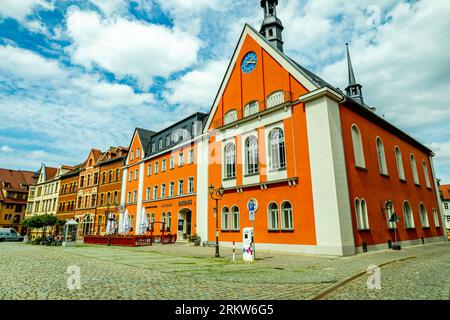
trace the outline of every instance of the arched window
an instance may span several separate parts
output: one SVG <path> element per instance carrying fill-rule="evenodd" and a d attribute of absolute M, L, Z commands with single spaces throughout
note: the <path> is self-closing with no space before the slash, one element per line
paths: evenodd
<path fill-rule="evenodd" d="M 399 178 L 399 179 L 404 180 L 405 180 L 405 176 L 403 163 L 401 151 L 400 151 L 399 147 L 396 147 L 395 150 L 396 161 Z"/>
<path fill-rule="evenodd" d="M 283 230 L 292 230 L 294 229 L 293 222 L 293 213 L 292 206 L 290 202 L 286 201 L 285 203 L 284 201 L 281 207 L 282 213 L 281 217 L 282 227 Z"/>
<path fill-rule="evenodd" d="M 274 170 L 285 169 L 286 167 L 285 143 L 284 138 L 284 134 L 283 130 L 279 128 L 274 128 L 276 129 L 271 130 L 269 134 L 269 151 L 270 169 Z"/>
<path fill-rule="evenodd" d="M 267 98 L 267 107 L 268 109 L 282 104 L 285 102 L 284 96 L 284 92 L 282 91 L 278 91 L 273 93 Z"/>
<path fill-rule="evenodd" d="M 160 231 L 164 230 L 163 229 L 163 222 L 165 227 L 166 220 L 166 216 L 165 212 L 163 212 L 161 218 L 161 222 L 162 222 L 160 227 Z"/>
<path fill-rule="evenodd" d="M 279 228 L 279 216 L 278 207 L 276 203 L 271 203 L 268 208 L 268 224 L 269 230 L 278 230 Z"/>
<path fill-rule="evenodd" d="M 429 221 L 426 208 L 424 204 L 422 202 L 420 205 L 420 217 L 422 228 L 428 228 L 429 226 Z"/>
<path fill-rule="evenodd" d="M 377 153 L 378 157 L 379 164 L 380 170 L 380 174 L 387 175 L 388 175 L 388 171 L 386 161 L 386 159 L 384 147 L 382 140 L 378 137 L 376 140 Z"/>
<path fill-rule="evenodd" d="M 257 101 L 255 101 L 248 104 L 244 107 L 244 117 L 246 117 L 250 116 L 259 112 L 259 105 Z"/>
<path fill-rule="evenodd" d="M 433 208 L 433 214 L 435 226 L 437 228 L 441 227 L 440 226 L 440 220 L 439 218 L 437 209 Z"/>
<path fill-rule="evenodd" d="M 257 174 L 259 171 L 259 167 L 258 146 L 258 140 L 255 136 L 251 136 L 246 139 L 245 145 L 246 151 L 246 173 L 249 174 Z"/>
<path fill-rule="evenodd" d="M 237 121 L 238 115 L 237 110 L 234 109 L 226 113 L 224 120 L 224 125 L 226 125 Z"/>
<path fill-rule="evenodd" d="M 429 188 L 431 188 L 430 178 L 429 177 L 428 168 L 426 163 L 424 159 L 422 162 L 422 163 L 424 174 L 426 182 L 426 186 Z"/>
<path fill-rule="evenodd" d="M 365 199 L 361 199 L 356 198 L 355 201 L 355 210 L 358 230 L 368 230 L 370 229 L 368 219 L 367 204 Z"/>
<path fill-rule="evenodd" d="M 239 208 L 236 206 L 235 205 L 232 209 L 232 216 L 231 223 L 232 221 L 231 229 L 234 230 L 240 230 L 240 215 Z"/>
<path fill-rule="evenodd" d="M 170 212 L 167 213 L 167 218 L 166 231 L 169 231 L 169 233 L 171 229 L 172 217 Z"/>
<path fill-rule="evenodd" d="M 225 206 L 222 210 L 221 228 L 223 230 L 229 230 L 229 209 L 226 207 Z"/>
<path fill-rule="evenodd" d="M 224 153 L 225 159 L 224 158 L 225 167 L 225 178 L 228 179 L 235 178 L 236 176 L 236 149 L 234 143 L 228 143 L 225 147 L 225 155 Z"/>
<path fill-rule="evenodd" d="M 361 134 L 359 128 L 355 125 L 353 125 L 351 130 L 352 134 L 353 147 L 354 151 L 355 162 L 355 166 L 363 168 L 366 168 L 365 159 L 363 149 L 362 139 Z"/>
<path fill-rule="evenodd" d="M 405 223 L 405 228 L 410 229 L 408 228 L 413 228 L 415 227 L 414 222 L 412 210 L 408 202 L 406 201 L 405 201 L 403 206 L 403 210 Z"/>
<path fill-rule="evenodd" d="M 415 158 L 413 154 L 410 155 L 410 156 L 412 172 L 413 174 L 414 183 L 418 185 L 420 184 L 419 178 L 418 175 L 417 167 Z"/>

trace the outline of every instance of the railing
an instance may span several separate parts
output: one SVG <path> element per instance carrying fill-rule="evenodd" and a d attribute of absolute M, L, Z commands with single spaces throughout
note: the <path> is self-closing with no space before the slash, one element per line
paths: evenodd
<path fill-rule="evenodd" d="M 127 235 L 123 236 L 117 235 L 112 236 L 108 236 L 84 235 L 84 243 L 87 244 L 105 245 L 114 246 L 125 246 L 132 247 L 147 246 L 151 246 L 155 241 L 156 236 L 152 235 L 140 235 L 136 236 L 132 235 L 128 236 Z M 168 234 L 166 235 L 161 235 L 156 237 L 160 238 L 161 244 L 168 244 L 175 243 L 177 239 L 177 235 Z"/>
<path fill-rule="evenodd" d="M 259 111 L 258 113 L 263 111 L 277 106 L 289 102 L 293 102 L 293 93 L 289 91 L 280 91 L 281 95 L 273 95 L 273 93 L 264 100 L 257 101 L 259 106 Z M 212 127 L 216 129 L 228 124 L 230 123 L 225 123 L 225 117 L 223 118 L 217 119 L 212 123 Z M 236 121 L 246 118 L 243 110 L 237 110 L 237 117 Z M 274 103 L 278 104 L 272 105 Z M 282 97 L 282 100 L 279 99 Z M 233 123 L 235 122 L 230 122 Z"/>

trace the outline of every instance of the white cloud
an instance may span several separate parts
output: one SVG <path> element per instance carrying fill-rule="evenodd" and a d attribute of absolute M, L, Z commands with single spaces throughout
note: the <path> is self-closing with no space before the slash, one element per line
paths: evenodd
<path fill-rule="evenodd" d="M 48 10 L 52 10 L 54 7 L 51 1 L 43 0 L 0 0 L 0 17 L 8 17 L 13 18 L 21 22 L 37 8 Z"/>
<path fill-rule="evenodd" d="M 229 62 L 225 60 L 221 60 L 219 61 L 211 61 L 202 68 L 190 72 L 178 79 L 170 82 L 167 85 L 168 90 L 165 94 L 165 99 L 171 104 L 180 104 L 202 108 L 209 109 L 218 90 Z"/>
<path fill-rule="evenodd" d="M 109 16 L 115 14 L 122 14 L 127 11 L 128 7 L 128 1 L 122 0 L 90 0 L 91 4 L 92 3 L 100 9 L 105 15 Z"/>
<path fill-rule="evenodd" d="M 0 71 L 5 74 L 14 76 L 21 79 L 32 79 L 36 80 L 49 79 L 60 79 L 63 73 L 57 62 L 48 60 L 28 50 L 23 49 L 11 46 L 10 44 L 5 46 L 0 46 Z"/>
<path fill-rule="evenodd" d="M 135 125 L 147 126 L 144 121 L 149 123 L 148 114 L 157 114 L 158 110 L 154 105 L 155 99 L 151 93 L 136 93 L 129 85 L 107 82 L 98 75 L 81 73 L 75 69 L 66 67 L 55 61 L 47 59 L 30 51 L 10 46 L 0 46 L 0 113 L 2 117 L 2 129 L 10 133 L 8 136 L 0 136 L 0 144 L 14 143 L 20 150 L 35 150 L 31 152 L 23 152 L 22 157 L 29 159 L 23 163 L 34 163 L 37 158 L 46 162 L 58 160 L 68 164 L 74 164 L 81 161 L 91 147 L 106 148 L 110 145 L 127 145 Z M 27 133 L 28 139 L 17 139 L 13 134 L 18 131 Z M 164 117 L 159 117 L 153 121 L 169 121 Z M 5 163 L 9 158 L 2 157 L 0 163 Z M 33 71 L 27 74 L 27 68 Z M 51 147 L 52 152 L 47 151 Z"/>
<path fill-rule="evenodd" d="M 38 151 L 33 151 L 29 153 L 29 158 L 34 159 L 42 159 L 46 157 L 48 157 L 48 153 L 42 150 L 36 150 Z"/>
<path fill-rule="evenodd" d="M 4 145 L 0 147 L 0 152 L 5 153 L 11 153 L 15 150 L 7 145 Z"/>
<path fill-rule="evenodd" d="M 200 41 L 196 38 L 187 33 L 160 25 L 151 24 L 119 18 L 102 20 L 98 14 L 75 9 L 69 11 L 67 19 L 67 31 L 73 42 L 69 50 L 73 61 L 88 68 L 97 65 L 121 78 L 130 77 L 136 78 L 143 86 L 151 84 L 154 77 L 158 76 L 167 77 L 173 73 L 181 71 L 196 62 L 198 51 L 200 47 Z"/>

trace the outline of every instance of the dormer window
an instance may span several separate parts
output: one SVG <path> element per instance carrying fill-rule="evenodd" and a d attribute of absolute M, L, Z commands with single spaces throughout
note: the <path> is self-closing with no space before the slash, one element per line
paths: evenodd
<path fill-rule="evenodd" d="M 267 99 L 267 108 L 271 108 L 282 104 L 285 102 L 284 93 L 283 91 L 279 91 L 272 93 Z"/>
<path fill-rule="evenodd" d="M 155 152 L 156 148 L 156 145 L 154 141 L 152 144 L 152 152 Z"/>
<path fill-rule="evenodd" d="M 159 149 L 162 149 L 163 145 L 163 141 L 162 138 L 160 138 L 158 144 L 159 142 Z"/>
<path fill-rule="evenodd" d="M 224 121 L 224 125 L 226 125 L 237 121 L 238 115 L 237 110 L 234 109 L 230 111 L 225 115 Z"/>
<path fill-rule="evenodd" d="M 244 107 L 244 117 L 246 117 L 250 116 L 259 112 L 259 105 L 257 101 L 255 101 L 248 104 Z"/>

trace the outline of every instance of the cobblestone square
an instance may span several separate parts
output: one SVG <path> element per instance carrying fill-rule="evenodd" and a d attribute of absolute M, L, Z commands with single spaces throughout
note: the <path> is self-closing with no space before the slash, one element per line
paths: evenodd
<path fill-rule="evenodd" d="M 0 300 L 30 299 L 47 300 L 86 300 L 137 299 L 154 300 L 165 299 L 224 300 L 247 299 L 265 300 L 290 299 L 449 299 L 450 279 L 450 244 L 444 243 L 406 248 L 400 252 L 382 251 L 341 258 L 267 252 L 258 252 L 258 260 L 252 264 L 242 262 L 239 254 L 236 262 L 231 262 L 231 250 L 221 248 L 222 259 L 212 258 L 214 248 L 194 247 L 184 244 L 135 248 L 129 248 L 83 245 L 72 248 L 34 246 L 22 243 L 0 243 Z M 381 289 L 368 290 L 366 269 L 371 265 L 380 266 L 380 276 Z M 74 266 L 80 270 L 80 289 L 68 290 L 68 267 Z"/>

